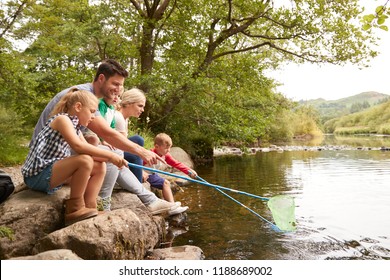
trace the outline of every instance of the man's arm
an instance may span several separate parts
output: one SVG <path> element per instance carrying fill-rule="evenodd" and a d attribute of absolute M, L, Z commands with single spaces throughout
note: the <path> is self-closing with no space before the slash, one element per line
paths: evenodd
<path fill-rule="evenodd" d="M 99 116 L 95 116 L 94 120 L 88 125 L 88 128 L 97 134 L 101 138 L 110 144 L 117 148 L 139 156 L 143 159 L 142 160 L 148 164 L 152 165 L 157 163 L 157 160 L 163 161 L 158 155 L 153 152 L 148 150 L 129 140 L 122 134 L 114 129 L 112 129 L 104 119 L 103 117 Z"/>

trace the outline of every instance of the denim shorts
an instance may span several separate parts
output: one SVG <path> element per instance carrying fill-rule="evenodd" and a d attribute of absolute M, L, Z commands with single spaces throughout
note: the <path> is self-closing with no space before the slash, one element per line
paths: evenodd
<path fill-rule="evenodd" d="M 55 191 L 59 190 L 62 186 L 62 184 L 54 188 L 50 189 L 50 181 L 52 174 L 52 170 L 53 164 L 46 167 L 46 168 L 36 175 L 24 178 L 24 181 L 26 184 L 30 189 L 42 192 L 49 194 L 53 194 Z"/>
<path fill-rule="evenodd" d="M 150 184 L 151 186 L 156 188 L 158 189 L 162 189 L 164 184 L 165 179 L 159 176 L 158 174 L 154 173 L 152 174 L 150 174 L 147 180 Z"/>

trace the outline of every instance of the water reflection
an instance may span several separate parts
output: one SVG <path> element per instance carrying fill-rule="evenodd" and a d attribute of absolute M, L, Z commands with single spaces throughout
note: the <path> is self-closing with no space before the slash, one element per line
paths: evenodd
<path fill-rule="evenodd" d="M 237 189 L 267 197 L 271 197 L 280 194 L 291 194 L 295 199 L 298 228 L 296 232 L 287 234 L 275 232 L 265 223 L 239 205 L 228 199 L 213 189 L 198 185 L 190 185 L 177 198 L 190 207 L 188 214 L 189 231 L 174 240 L 174 246 L 189 244 L 201 247 L 208 259 L 370 259 L 390 259 L 390 220 L 387 216 L 390 211 L 390 189 L 388 185 L 390 178 L 390 152 L 352 150 L 354 151 L 295 151 L 280 153 L 262 153 L 252 156 L 217 158 L 211 166 L 201 166 L 197 168 L 199 175 L 208 181 L 225 187 Z M 271 214 L 264 202 L 235 194 L 234 197 L 267 219 L 272 220 Z"/>

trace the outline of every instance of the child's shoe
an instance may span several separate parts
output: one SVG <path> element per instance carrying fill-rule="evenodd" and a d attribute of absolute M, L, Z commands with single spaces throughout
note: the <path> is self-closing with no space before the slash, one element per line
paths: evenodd
<path fill-rule="evenodd" d="M 97 216 L 99 214 L 98 213 L 97 209 L 86 208 L 85 206 L 84 199 L 82 198 L 72 198 L 74 199 L 69 199 L 65 201 L 65 226 L 68 226 L 72 224 L 80 221 L 86 219 Z"/>

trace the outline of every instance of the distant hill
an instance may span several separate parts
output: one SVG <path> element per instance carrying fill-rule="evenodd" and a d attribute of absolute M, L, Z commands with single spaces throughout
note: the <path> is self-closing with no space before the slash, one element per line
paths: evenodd
<path fill-rule="evenodd" d="M 355 113 L 346 115 L 339 118 L 335 118 L 328 121 L 324 123 L 323 127 L 325 132 L 331 133 L 348 135 L 357 134 L 381 134 L 390 135 L 390 100 L 388 101 L 371 107 L 362 111 Z"/>
<path fill-rule="evenodd" d="M 390 95 L 385 94 L 371 91 L 369 92 L 363 92 L 359 94 L 352 96 L 336 100 L 331 100 L 329 101 L 322 98 L 318 99 L 314 99 L 305 101 L 301 101 L 298 103 L 305 105 L 311 105 L 319 112 L 322 124 L 328 120 L 364 110 L 372 106 L 380 104 L 390 100 Z"/>

